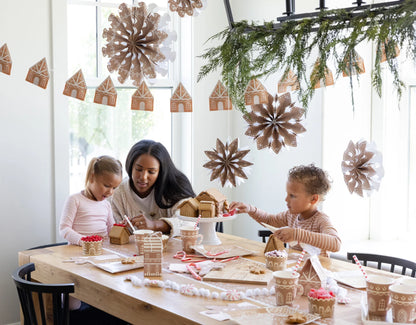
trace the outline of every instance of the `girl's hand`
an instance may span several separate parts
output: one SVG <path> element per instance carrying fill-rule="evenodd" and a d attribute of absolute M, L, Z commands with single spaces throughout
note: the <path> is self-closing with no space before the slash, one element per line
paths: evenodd
<path fill-rule="evenodd" d="M 235 209 L 235 210 L 237 214 L 244 213 L 248 213 L 249 209 L 250 211 L 250 206 L 242 202 L 231 202 L 231 203 L 229 207 L 230 212 L 231 210 Z"/>
<path fill-rule="evenodd" d="M 281 227 L 283 228 L 280 228 L 274 232 L 274 236 L 275 236 L 280 240 L 286 243 L 294 241 L 294 228 L 285 227 Z"/>

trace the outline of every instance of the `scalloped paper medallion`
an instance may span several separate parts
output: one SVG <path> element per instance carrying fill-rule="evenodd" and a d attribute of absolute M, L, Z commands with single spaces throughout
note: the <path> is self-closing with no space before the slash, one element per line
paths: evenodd
<path fill-rule="evenodd" d="M 197 16 L 202 9 L 203 9 L 206 4 L 206 0 L 168 0 L 169 8 L 172 12 L 177 12 L 180 17 L 184 17 L 185 15 L 192 16 Z"/>

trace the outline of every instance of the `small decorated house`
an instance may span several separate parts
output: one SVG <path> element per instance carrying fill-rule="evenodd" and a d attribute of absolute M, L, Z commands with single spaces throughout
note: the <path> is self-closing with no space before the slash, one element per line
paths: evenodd
<path fill-rule="evenodd" d="M 209 201 L 213 203 L 215 208 L 215 214 L 210 216 L 206 215 L 206 217 L 214 217 L 219 215 L 226 211 L 228 211 L 228 203 L 226 197 L 220 192 L 216 189 L 212 188 L 205 191 L 203 191 L 195 198 L 200 202 L 205 201 L 205 202 Z"/>
<path fill-rule="evenodd" d="M 345 70 L 343 70 L 343 77 L 347 77 L 350 76 L 350 71 L 352 75 L 361 74 L 365 73 L 365 67 L 363 58 L 356 52 L 354 50 L 355 57 L 350 56 L 346 56 L 344 60 L 345 66 Z M 357 66 L 359 69 L 359 74 L 357 68 Z M 351 65 L 352 62 L 352 67 Z"/>
<path fill-rule="evenodd" d="M 183 83 L 179 83 L 179 84 L 172 96 L 170 100 L 170 111 L 173 112 L 192 112 L 192 99 L 191 97 L 185 88 L 182 84 Z"/>
<path fill-rule="evenodd" d="M 244 95 L 245 101 L 245 105 L 252 106 L 250 105 L 263 104 L 267 104 L 268 102 L 268 93 L 266 89 L 261 82 L 257 79 L 251 79 L 245 91 Z"/>
<path fill-rule="evenodd" d="M 117 97 L 117 93 L 116 91 L 113 83 L 110 76 L 103 81 L 95 91 L 94 102 L 95 103 L 112 106 L 115 107 L 116 105 Z"/>
<path fill-rule="evenodd" d="M 162 276 L 162 257 L 163 245 L 161 235 L 160 236 L 156 233 L 144 237 L 143 251 L 144 249 L 144 276 Z"/>
<path fill-rule="evenodd" d="M 121 225 L 114 225 L 111 229 L 109 233 L 110 243 L 115 244 L 121 245 L 130 243 L 129 242 L 129 237 L 130 235 L 128 231 L 125 226 Z"/>
<path fill-rule="evenodd" d="M 69 79 L 66 82 L 65 87 L 63 93 L 64 95 L 79 99 L 80 100 L 84 100 L 86 95 L 87 89 L 84 77 L 81 69 Z"/>
<path fill-rule="evenodd" d="M 191 217 L 198 217 L 199 203 L 198 199 L 192 198 L 182 202 L 178 207 L 179 210 L 180 208 L 180 213 L 182 216 Z"/>
<path fill-rule="evenodd" d="M 267 252 L 276 250 L 281 251 L 285 249 L 285 247 L 284 242 L 280 240 L 276 237 L 272 235 L 270 235 L 265 247 L 264 252 L 265 253 Z"/>
<path fill-rule="evenodd" d="M 229 110 L 233 109 L 232 108 L 232 104 L 230 99 L 228 95 L 228 92 L 224 85 L 219 80 L 209 98 L 209 107 L 210 111 Z"/>
<path fill-rule="evenodd" d="M 332 71 L 328 68 L 326 68 L 325 78 L 320 80 L 316 80 L 316 83 L 314 87 L 315 89 L 324 87 L 325 86 L 329 86 L 334 85 L 334 80 Z M 319 63 L 319 58 L 314 65 L 313 71 L 310 77 L 311 82 L 318 78 L 316 76 Z"/>
<path fill-rule="evenodd" d="M 300 85 L 297 77 L 292 70 L 289 70 L 287 74 L 285 79 L 280 79 L 278 83 L 278 93 L 283 93 L 287 91 L 294 91 L 300 89 Z M 286 89 L 291 88 L 288 90 Z"/>
<path fill-rule="evenodd" d="M 317 289 L 325 286 L 327 277 L 325 271 L 320 262 L 318 256 L 314 255 L 305 261 L 303 268 L 299 272 L 300 276 L 299 277 L 299 285 L 303 287 L 302 294 L 306 296 L 312 288 Z"/>
<path fill-rule="evenodd" d="M 46 58 L 44 58 L 41 60 L 31 67 L 30 67 L 25 80 L 44 89 L 46 89 L 50 77 L 46 60 Z"/>
<path fill-rule="evenodd" d="M 12 62 L 10 54 L 6 42 L 4 45 L 0 47 L 0 72 L 10 75 L 11 74 Z"/>
<path fill-rule="evenodd" d="M 131 104 L 131 108 L 132 110 L 153 111 L 154 103 L 154 98 L 145 82 L 143 81 L 135 92 L 132 97 Z"/>

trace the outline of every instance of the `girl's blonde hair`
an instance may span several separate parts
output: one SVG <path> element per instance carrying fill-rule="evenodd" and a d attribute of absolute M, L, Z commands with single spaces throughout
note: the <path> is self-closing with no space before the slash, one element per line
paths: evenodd
<path fill-rule="evenodd" d="M 122 176 L 122 165 L 120 161 L 110 156 L 102 155 L 104 156 L 96 157 L 92 158 L 88 165 L 85 182 L 85 186 L 88 187 L 89 182 L 94 175 L 101 175 L 105 173 L 109 173 L 116 174 Z"/>
<path fill-rule="evenodd" d="M 331 186 L 329 178 L 327 173 L 320 168 L 312 164 L 306 166 L 304 165 L 296 166 L 289 170 L 288 180 L 292 181 L 296 181 L 304 185 L 307 193 L 312 194 L 317 194 L 321 196 L 321 200 L 327 194 Z"/>

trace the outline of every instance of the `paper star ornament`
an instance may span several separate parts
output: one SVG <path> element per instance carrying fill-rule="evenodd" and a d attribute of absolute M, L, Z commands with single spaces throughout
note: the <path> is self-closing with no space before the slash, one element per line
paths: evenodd
<path fill-rule="evenodd" d="M 344 180 L 351 194 L 356 193 L 361 196 L 365 193 L 369 195 L 373 190 L 378 190 L 380 185 L 381 180 L 384 175 L 384 170 L 382 166 L 382 154 L 375 149 L 375 145 L 367 143 L 367 141 L 362 140 L 354 144 L 351 140 L 343 156 L 343 160 L 341 165 L 344 176 Z"/>
<path fill-rule="evenodd" d="M 257 104 L 252 106 L 252 111 L 243 117 L 249 125 L 245 133 L 248 136 L 252 137 L 256 140 L 258 149 L 271 148 L 277 155 L 283 146 L 297 147 L 297 142 L 296 138 L 298 134 L 307 131 L 300 122 L 304 113 L 304 109 L 295 106 L 291 101 L 290 93 L 285 93 L 284 95 L 272 97 L 269 93 L 267 104 Z"/>
<path fill-rule="evenodd" d="M 240 151 L 238 137 L 230 143 L 227 141 L 224 145 L 218 138 L 216 142 L 216 148 L 211 151 L 205 151 L 205 153 L 210 160 L 202 166 L 211 170 L 210 182 L 216 179 L 219 179 L 223 187 L 226 185 L 235 187 L 245 179 L 247 179 L 247 173 L 249 165 L 250 166 L 254 164 L 243 159 L 248 154 L 250 150 L 241 150 Z"/>

